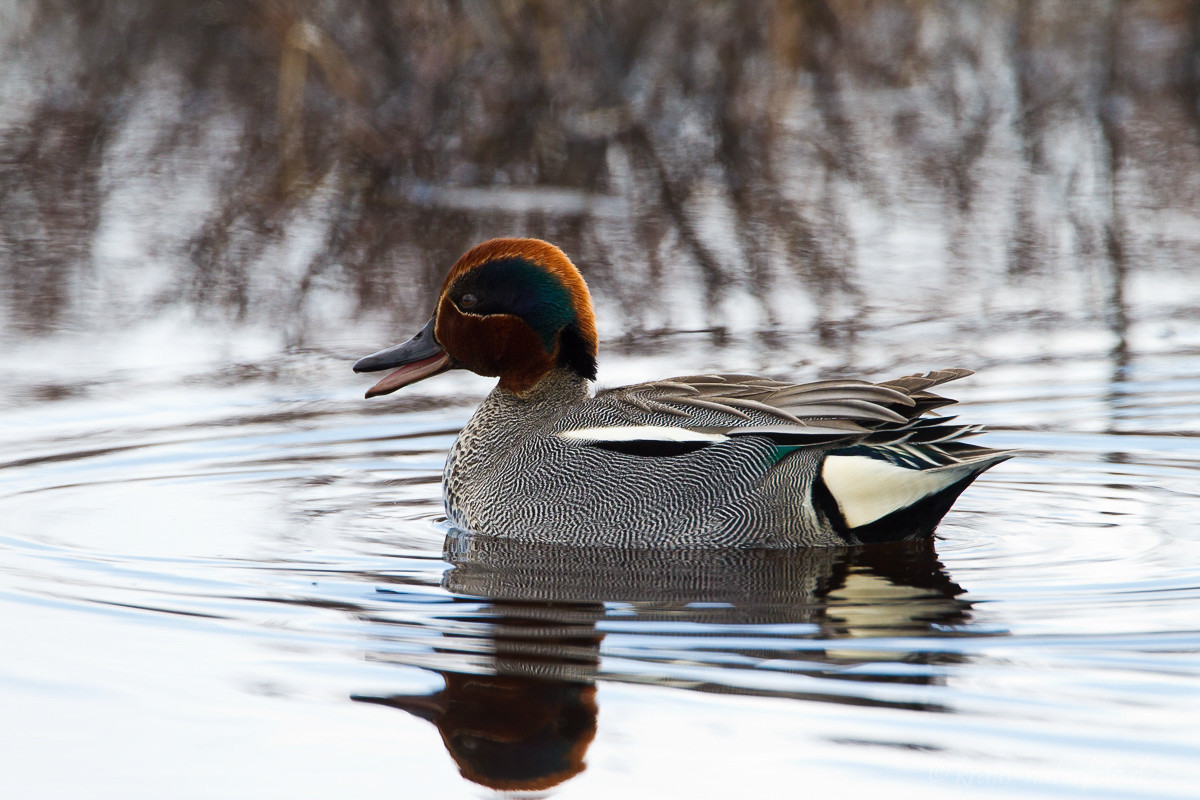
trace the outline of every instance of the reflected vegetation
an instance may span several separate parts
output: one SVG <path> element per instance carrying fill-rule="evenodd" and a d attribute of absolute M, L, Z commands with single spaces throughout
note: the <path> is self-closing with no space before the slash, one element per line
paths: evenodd
<path fill-rule="evenodd" d="M 181 306 L 279 326 L 291 345 L 316 344 L 310 328 L 348 317 L 380 313 L 401 324 L 417 320 L 447 265 L 470 244 L 500 233 L 548 237 L 575 255 L 631 336 L 662 328 L 745 326 L 766 330 L 796 317 L 782 292 L 802 287 L 821 341 L 837 343 L 882 316 L 870 288 L 879 269 L 920 270 L 922 292 L 900 298 L 916 317 L 945 308 L 941 283 L 978 311 L 972 279 L 1013 286 L 1053 279 L 1083 296 L 1050 300 L 1045 324 L 1080 312 L 1124 335 L 1130 319 L 1123 307 L 1132 273 L 1176 269 L 1200 256 L 1194 221 L 1200 198 L 1200 11 L 1188 0 L 1090 5 L 1053 0 L 1008 3 L 816 2 L 592 3 L 516 0 L 494 3 L 345 3 L 116 0 L 93 3 L 3 0 L 0 91 L 0 277 L 10 329 L 36 335 L 70 323 L 111 327 Z M 663 304 L 682 290 L 693 310 Z"/>
<path fill-rule="evenodd" d="M 542 790 L 581 773 L 597 724 L 596 681 L 638 683 L 693 690 L 929 711 L 947 710 L 921 695 L 921 688 L 943 682 L 941 668 L 965 657 L 935 640 L 956 635 L 970 622 L 970 604 L 939 562 L 931 539 L 851 548 L 815 548 L 793 551 L 663 552 L 521 544 L 453 531 L 447 540 L 448 571 L 442 585 L 461 600 L 413 632 L 411 620 L 391 621 L 385 609 L 375 616 L 373 635 L 385 643 L 371 658 L 433 670 L 445 680 L 444 689 L 431 695 L 354 696 L 357 700 L 395 707 L 433 723 L 464 778 L 498 790 Z M 396 602 L 404 603 L 404 592 L 396 587 Z M 398 652 L 418 642 L 418 652 Z"/>
<path fill-rule="evenodd" d="M 1200 2 L 818 0 L 795 2 L 194 0 L 0 0 L 0 409 L 0 637 L 4 642 L 0 775 L 50 796 L 174 795 L 339 796 L 373 778 L 379 795 L 465 796 L 476 788 L 426 758 L 438 737 L 468 781 L 497 789 L 543 791 L 564 783 L 580 797 L 623 797 L 633 785 L 736 797 L 747 780 L 900 796 L 957 797 L 977 785 L 1044 796 L 1193 797 L 1196 783 L 1200 616 L 1197 437 L 1200 432 Z M 971 367 L 961 400 L 995 445 L 1025 452 L 966 492 L 933 541 L 792 553 L 619 553 L 524 546 L 451 536 L 443 558 L 439 475 L 446 451 L 486 387 L 447 379 L 377 405 L 364 404 L 349 369 L 352 357 L 424 321 L 446 269 L 469 246 L 496 235 L 540 236 L 563 246 L 585 273 L 597 303 L 604 385 L 719 369 L 803 380 Z M 685 760 L 651 729 L 661 723 L 687 735 Z M 696 725 L 721 707 L 721 731 Z M 138 781 L 117 772 L 136 754 Z M 396 743 L 401 720 L 420 731 Z M 730 770 L 730 730 L 742 748 Z M 80 719 L 107 721 L 103 738 Z"/>

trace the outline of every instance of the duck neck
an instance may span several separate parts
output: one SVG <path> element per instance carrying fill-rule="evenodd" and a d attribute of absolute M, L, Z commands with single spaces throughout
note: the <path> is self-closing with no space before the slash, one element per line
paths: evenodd
<path fill-rule="evenodd" d="M 524 437 L 535 434 L 555 422 L 574 404 L 586 399 L 589 394 L 586 380 L 569 369 L 556 368 L 547 373 L 527 391 L 517 393 L 498 385 L 479 407 L 463 432 L 470 438 L 477 436 L 498 450 L 505 450 Z"/>
<path fill-rule="evenodd" d="M 460 433 L 450 453 L 445 470 L 448 508 L 453 507 L 462 484 L 467 483 L 491 472 L 523 439 L 540 434 L 559 420 L 573 404 L 587 398 L 589 394 L 586 380 L 571 370 L 559 368 L 548 372 L 526 392 L 516 393 L 498 385 L 482 403 Z"/>
<path fill-rule="evenodd" d="M 515 392 L 498 385 L 489 396 L 487 400 L 537 413 L 546 410 L 565 407 L 586 398 L 589 394 L 587 380 L 570 368 L 555 367 L 547 372 L 527 390 L 520 392 Z"/>

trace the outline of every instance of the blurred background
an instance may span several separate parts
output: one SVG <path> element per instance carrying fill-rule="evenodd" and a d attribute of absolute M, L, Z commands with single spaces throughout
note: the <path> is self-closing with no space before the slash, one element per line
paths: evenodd
<path fill-rule="evenodd" d="M 956 333 L 1100 325 L 1120 341 L 1128 334 L 1130 292 L 1160 297 L 1163 316 L 1190 312 L 1171 285 L 1196 285 L 1200 240 L 1200 6 L 1194 2 L 759 2 L 381 2 L 6 0 L 0 3 L 0 325 L 8 352 L 42 336 L 88 334 L 90 343 L 132 329 L 206 331 L 206 337 L 265 335 L 280 354 L 352 340 L 383 344 L 426 316 L 446 267 L 468 246 L 496 235 L 536 235 L 561 244 L 583 269 L 599 302 L 605 337 L 691 329 L 728 332 L 802 328 L 845 361 L 859 333 L 938 315 L 952 322 Z"/>
<path fill-rule="evenodd" d="M 554 768 L 520 786 L 576 798 L 768 796 L 787 785 L 956 800 L 976 788 L 1023 797 L 1194 798 L 1200 754 L 1200 580 L 1200 1 L 648 0 L 0 0 L 0 709 L 0 797 L 109 797 L 479 797 L 479 785 L 514 789 L 510 763 Z M 368 403 L 352 360 L 405 338 L 427 319 L 446 269 L 472 244 L 505 235 L 545 237 L 566 249 L 586 276 L 599 309 L 601 386 L 720 369 L 801 381 L 847 375 L 881 380 L 947 366 L 979 370 L 946 388 L 964 422 L 989 425 L 981 444 L 1022 450 L 966 491 L 932 540 L 912 549 L 621 560 L 523 561 L 447 541 L 439 482 L 446 451 L 492 382 L 456 371 Z"/>

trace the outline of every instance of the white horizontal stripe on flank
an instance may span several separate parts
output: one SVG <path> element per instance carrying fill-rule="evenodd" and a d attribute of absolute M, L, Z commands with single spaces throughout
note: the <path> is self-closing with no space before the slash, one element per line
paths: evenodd
<path fill-rule="evenodd" d="M 559 432 L 557 436 L 570 440 L 597 442 L 661 441 L 668 442 L 705 442 L 714 443 L 726 441 L 729 437 L 719 434 L 710 434 L 679 427 L 661 426 L 613 426 L 578 429 Z"/>
<path fill-rule="evenodd" d="M 961 479 L 970 470 L 951 468 L 916 470 L 865 456 L 829 456 L 825 459 L 821 474 L 826 486 L 835 499 L 848 526 L 853 528 L 870 523 L 898 510 L 905 508 Z"/>

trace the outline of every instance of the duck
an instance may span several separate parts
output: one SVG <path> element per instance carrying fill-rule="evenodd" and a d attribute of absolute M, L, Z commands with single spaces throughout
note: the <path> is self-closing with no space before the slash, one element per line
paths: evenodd
<path fill-rule="evenodd" d="M 880 382 L 837 378 L 799 384 L 756 375 L 720 373 L 689 375 L 595 391 L 598 345 L 594 308 L 585 278 L 561 249 L 537 238 L 496 238 L 474 246 L 453 263 L 441 286 L 431 319 L 408 340 L 357 360 L 352 369 L 359 373 L 392 370 L 365 393 L 376 398 L 450 370 L 462 369 L 499 380 L 456 437 L 443 471 L 444 509 L 451 527 L 490 537 L 530 543 L 652 549 L 781 548 L 860 545 L 930 536 L 958 497 L 981 474 L 1014 454 L 964 441 L 982 430 L 930 412 L 955 402 L 929 390 L 974 373 L 966 369 L 942 369 Z"/>

